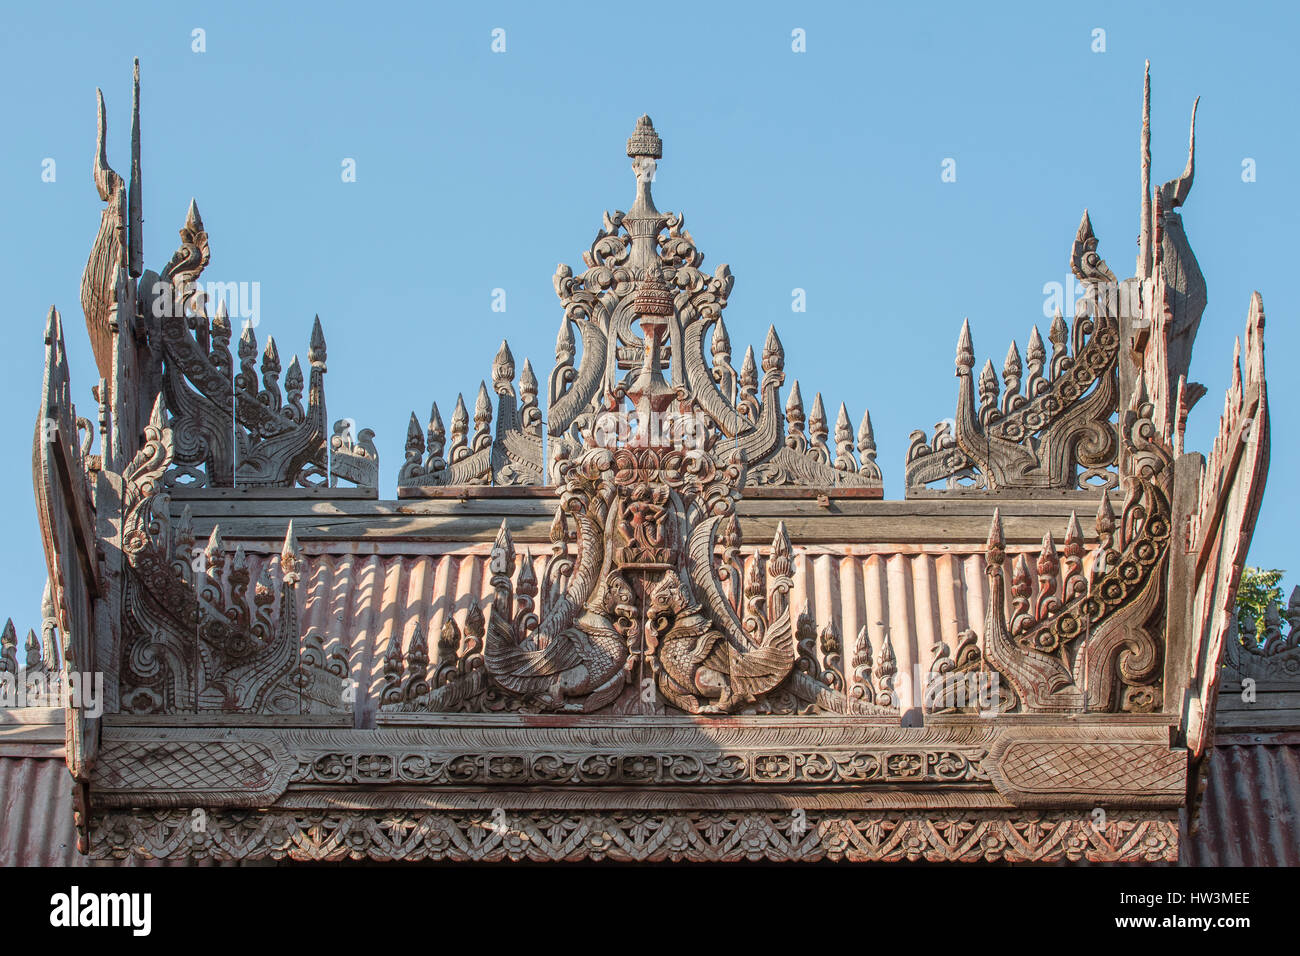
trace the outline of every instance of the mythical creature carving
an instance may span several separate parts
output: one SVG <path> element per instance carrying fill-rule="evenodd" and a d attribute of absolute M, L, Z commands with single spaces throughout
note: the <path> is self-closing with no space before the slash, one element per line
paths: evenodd
<path fill-rule="evenodd" d="M 546 585 L 539 614 L 533 608 L 539 585 L 530 559 L 525 559 L 515 582 L 516 550 L 504 521 L 489 558 L 493 599 L 484 637 L 483 670 L 493 686 L 528 710 L 590 712 L 610 706 L 624 713 L 662 713 L 667 706 L 690 713 L 777 712 L 781 693 L 830 712 L 878 712 L 866 698 L 846 696 L 842 674 L 833 669 L 795 670 L 794 629 L 789 605 L 791 548 L 782 523 L 766 558 L 755 555 L 746 574 L 740 555 L 740 533 L 733 509 L 744 481 L 743 460 L 736 455 L 724 466 L 671 425 L 670 407 L 681 401 L 681 390 L 663 379 L 661 341 L 675 313 L 662 270 L 654 262 L 640 277 L 631 303 L 646 338 L 638 374 L 619 385 L 616 395 L 634 402 L 636 430 L 622 446 L 591 442 L 572 460 L 562 448 L 556 467 L 562 483 L 552 536 L 555 546 L 541 578 Z M 384 701 L 394 709 L 452 708 L 487 688 L 477 667 L 454 675 L 444 690 L 406 695 L 400 648 L 393 645 Z M 578 555 L 568 554 L 571 527 Z M 428 668 L 423 651 L 416 663 Z"/>
<path fill-rule="evenodd" d="M 913 431 L 907 456 L 906 479 L 909 494 L 944 478 L 951 489 L 964 483 L 991 491 L 1116 487 L 1118 479 L 1113 470 L 1118 443 L 1113 419 L 1118 407 L 1118 364 L 1120 333 L 1114 276 L 1096 253 L 1097 244 L 1086 209 L 1071 252 L 1071 268 L 1086 290 L 1070 329 L 1058 311 L 1048 331 L 1052 349 L 1050 364 L 1036 325 L 1031 332 L 1024 365 L 1016 342 L 1011 343 L 1002 370 L 1003 393 L 1000 399 L 998 377 L 990 359 L 978 377 L 978 403 L 973 369 L 975 358 L 969 322 L 963 324 L 957 348 L 958 406 L 953 429 L 941 422 L 930 441 L 922 431 Z"/>
<path fill-rule="evenodd" d="M 326 344 L 318 316 L 314 321 L 308 350 L 307 405 L 303 408 L 304 374 L 296 354 L 281 379 L 282 361 L 275 340 L 269 335 L 261 352 L 261 385 L 257 374 L 258 343 L 252 325 L 246 322 L 237 340 L 237 368 L 229 348 L 234 330 L 223 299 L 209 320 L 204 293 L 196 282 L 210 260 L 208 236 L 193 200 L 181 231 L 181 244 L 159 276 L 149 272 L 141 282 L 142 318 L 148 325 L 162 365 L 162 387 L 172 419 L 175 447 L 173 468 L 165 478 L 166 485 L 285 487 L 336 484 L 341 478 L 360 487 L 377 488 L 379 461 L 369 428 L 354 436 L 346 419 L 335 424 L 333 437 L 328 439 L 324 389 Z"/>
<path fill-rule="evenodd" d="M 250 563 L 241 545 L 229 560 L 215 526 L 205 548 L 198 549 L 188 508 L 172 528 L 170 501 L 163 484 L 174 446 L 174 433 L 159 398 L 145 433 L 145 443 L 124 474 L 123 550 L 127 563 L 121 699 L 124 712 L 163 713 L 206 711 L 295 714 L 300 712 L 297 589 L 302 564 L 292 526 L 288 528 L 274 577 L 267 563 L 253 582 Z"/>
<path fill-rule="evenodd" d="M 1067 526 L 1063 560 L 1048 532 L 1035 565 L 1037 586 L 1023 554 L 1016 559 L 1011 577 L 1009 617 L 1005 566 L 1007 558 L 999 511 L 995 509 L 986 551 L 989 599 L 981 652 L 967 639 L 954 658 L 938 654 L 931 676 L 933 696 L 940 701 L 951 701 L 955 686 L 981 671 L 994 670 L 1007 681 L 997 708 L 1029 713 L 1091 711 L 1153 712 L 1161 708 L 1161 635 L 1172 520 L 1170 498 L 1172 450 L 1153 426 L 1151 405 L 1142 380 L 1124 420 L 1124 504 L 1118 520 L 1104 492 L 1096 520 L 1100 543 L 1086 575 L 1081 531 L 1074 515 Z"/>

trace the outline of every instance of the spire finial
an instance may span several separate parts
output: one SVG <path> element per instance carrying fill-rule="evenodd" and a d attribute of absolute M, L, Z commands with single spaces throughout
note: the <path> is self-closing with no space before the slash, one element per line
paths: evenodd
<path fill-rule="evenodd" d="M 634 159 L 645 158 L 657 160 L 662 158 L 662 141 L 657 133 L 649 116 L 644 114 L 638 120 L 632 136 L 627 140 L 627 156 Z"/>
<path fill-rule="evenodd" d="M 140 76 L 139 57 L 134 58 L 131 134 L 131 163 L 128 196 L 128 259 L 130 276 L 137 278 L 143 274 L 142 203 L 140 119 Z"/>
<path fill-rule="evenodd" d="M 1152 265 L 1152 253 L 1151 244 L 1152 236 L 1151 205 L 1152 201 L 1150 173 L 1151 158 L 1150 147 L 1150 63 L 1148 59 L 1145 66 L 1142 123 L 1140 145 L 1142 196 L 1138 266 L 1138 278 L 1146 278 L 1151 275 Z"/>

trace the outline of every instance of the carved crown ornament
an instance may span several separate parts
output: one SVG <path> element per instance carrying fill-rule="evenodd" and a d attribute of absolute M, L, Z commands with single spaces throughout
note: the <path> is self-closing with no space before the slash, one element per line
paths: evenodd
<path fill-rule="evenodd" d="M 774 328 L 736 364 L 723 314 L 735 280 L 726 264 L 709 272 L 681 214 L 659 212 L 650 191 L 664 142 L 644 115 L 625 144 L 637 190 L 629 210 L 607 213 L 579 271 L 561 264 L 552 280 L 563 311 L 552 367 L 538 371 L 503 341 L 478 392 L 410 419 L 395 501 L 381 501 L 375 434 L 326 417 L 324 332 L 315 322 L 303 363 L 217 305 L 198 281 L 212 258 L 207 232 L 192 202 L 175 251 L 159 273 L 144 270 L 137 67 L 129 185 L 109 167 L 102 95 L 94 177 L 105 209 L 82 281 L 82 303 L 99 373 L 97 422 L 76 416 L 58 312 L 45 323 L 46 372 L 32 460 L 50 581 L 41 636 L 27 638 L 27 672 L 103 670 L 107 697 L 102 719 L 68 708 L 67 733 L 81 846 L 95 856 L 211 856 L 223 859 L 1175 859 L 1179 813 L 1207 747 L 1233 600 L 1269 460 L 1262 301 L 1255 296 L 1215 445 L 1207 460 L 1183 448 L 1188 413 L 1205 389 L 1185 379 L 1205 290 L 1177 213 L 1192 186 L 1193 146 L 1183 176 L 1151 192 L 1147 80 L 1139 274 L 1120 283 L 1103 259 L 1086 211 L 1070 252 L 1085 293 L 1075 308 L 977 375 L 973 333 L 963 324 L 956 353 L 957 409 L 951 424 L 911 436 L 904 501 L 886 502 L 869 412 L 856 430 L 844 403 L 832 423 L 820 392 L 807 407 Z M 1229 663 L 1243 674 L 1290 673 L 1295 643 L 1270 609 L 1261 645 L 1229 643 Z M 188 841 L 174 825 L 192 805 L 212 812 L 211 838 Z M 17 630 L 3 634 L 0 677 L 20 672 Z M 1114 810 L 1108 828 L 1092 828 L 1079 814 L 1103 803 Z M 786 820 L 791 807 L 808 810 L 796 830 Z"/>

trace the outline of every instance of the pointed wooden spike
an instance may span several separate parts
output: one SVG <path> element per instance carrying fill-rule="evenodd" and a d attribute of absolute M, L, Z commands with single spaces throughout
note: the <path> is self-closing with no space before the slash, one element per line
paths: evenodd
<path fill-rule="evenodd" d="M 826 416 L 821 393 L 817 391 L 809 418 L 810 422 L 810 426 L 816 430 L 817 426 L 812 424 L 814 422 L 824 426 L 826 422 Z"/>
<path fill-rule="evenodd" d="M 167 415 L 164 406 L 164 396 L 161 390 L 156 397 L 151 410 L 149 425 L 152 428 L 159 431 L 166 427 L 167 421 Z"/>
<path fill-rule="evenodd" d="M 1054 573 L 1059 563 L 1059 557 L 1053 537 L 1050 530 L 1044 533 L 1042 540 L 1038 564 L 1039 573 Z"/>
<path fill-rule="evenodd" d="M 1043 341 L 1036 323 L 1032 328 L 1026 351 L 1026 355 L 1027 359 L 1030 364 L 1041 363 L 1045 359 L 1046 353 Z"/>
<path fill-rule="evenodd" d="M 723 320 L 720 315 L 714 328 L 711 340 L 711 353 L 717 361 L 729 358 L 731 348 L 730 339 Z"/>
<path fill-rule="evenodd" d="M 516 585 L 520 592 L 527 593 L 530 589 L 535 591 L 537 580 L 531 557 L 526 547 L 520 555 L 520 567 Z"/>
<path fill-rule="evenodd" d="M 1022 365 L 1020 355 L 1016 341 L 1012 340 L 1009 347 L 1007 355 L 1004 361 L 1003 372 L 1004 379 L 1019 378 L 1022 372 Z"/>
<path fill-rule="evenodd" d="M 877 450 L 869 410 L 865 410 L 857 434 L 858 449 L 865 459 L 870 454 L 873 458 Z"/>
<path fill-rule="evenodd" d="M 210 563 L 215 555 L 220 555 L 223 550 L 223 540 L 221 536 L 219 523 L 214 525 L 205 548 L 205 553 Z"/>
<path fill-rule="evenodd" d="M 476 400 L 476 405 L 474 417 L 476 424 L 490 422 L 492 415 L 492 405 L 490 395 L 485 383 L 481 381 L 479 391 Z"/>
<path fill-rule="evenodd" d="M 958 368 L 968 369 L 973 367 L 974 361 L 973 342 L 968 318 L 964 318 L 956 353 L 956 364 Z"/>
<path fill-rule="evenodd" d="M 327 356 L 326 344 L 322 326 L 318 314 L 314 318 L 307 355 L 312 367 L 321 366 L 326 362 Z"/>
<path fill-rule="evenodd" d="M 500 554 L 508 566 L 512 566 L 515 558 L 515 551 L 512 536 L 509 531 L 507 519 L 503 519 L 493 544 L 492 552 L 494 560 Z"/>
<path fill-rule="evenodd" d="M 796 419 L 801 423 L 804 417 L 803 410 L 803 401 L 798 380 L 794 379 L 786 404 L 786 416 L 790 419 Z"/>
<path fill-rule="evenodd" d="M 485 632 L 485 618 L 482 610 L 476 603 L 467 610 L 465 618 L 465 632 L 470 635 L 477 638 L 482 638 Z"/>
<path fill-rule="evenodd" d="M 538 381 L 530 361 L 526 356 L 523 363 L 520 374 L 520 384 L 521 392 L 536 392 L 538 388 Z"/>
<path fill-rule="evenodd" d="M 1005 537 L 999 508 L 995 508 L 992 516 L 989 534 L 986 543 L 986 557 L 990 564 L 1002 564 L 1005 546 Z"/>
<path fill-rule="evenodd" d="M 575 341 L 568 318 L 562 320 L 561 326 L 557 335 L 556 346 L 557 359 L 572 358 L 575 352 Z"/>
<path fill-rule="evenodd" d="M 492 375 L 494 382 L 494 386 L 499 388 L 512 384 L 515 372 L 514 358 L 506 340 L 504 338 L 492 362 Z"/>
<path fill-rule="evenodd" d="M 782 555 L 789 556 L 791 553 L 791 544 L 787 529 L 783 520 L 779 522 L 773 538 L 771 546 L 771 553 L 774 555 Z"/>
<path fill-rule="evenodd" d="M 300 550 L 292 518 L 288 523 L 284 540 L 281 551 L 282 558 L 292 558 L 296 560 L 300 554 Z"/>
<path fill-rule="evenodd" d="M 756 388 L 758 379 L 756 363 L 752 346 L 747 346 L 740 374 L 741 384 L 751 388 Z"/>
<path fill-rule="evenodd" d="M 1083 536 L 1076 512 L 1072 510 L 1066 531 L 1065 539 L 1067 546 L 1075 543 L 1082 544 Z"/>
<path fill-rule="evenodd" d="M 1108 494 L 1103 493 L 1096 518 L 1096 527 L 1099 535 L 1105 537 L 1115 530 L 1115 517 Z"/>
<path fill-rule="evenodd" d="M 763 350 L 762 361 L 762 368 L 765 373 L 782 371 L 784 367 L 784 348 L 773 325 L 769 327 Z"/>
<path fill-rule="evenodd" d="M 446 663 L 455 655 L 460 643 L 460 630 L 453 617 L 448 616 L 444 621 L 440 631 L 438 646 L 438 654 L 440 663 Z"/>

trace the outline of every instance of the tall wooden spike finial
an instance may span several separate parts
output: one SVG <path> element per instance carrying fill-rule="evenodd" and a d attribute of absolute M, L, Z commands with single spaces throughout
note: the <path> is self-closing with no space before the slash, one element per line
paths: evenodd
<path fill-rule="evenodd" d="M 963 321 L 956 353 L 956 366 L 959 374 L 964 370 L 972 369 L 975 359 L 969 322 L 968 318 Z"/>
<path fill-rule="evenodd" d="M 770 325 L 765 342 L 762 355 L 762 368 L 765 373 L 783 372 L 784 367 L 784 349 L 774 326 Z"/>
<path fill-rule="evenodd" d="M 308 350 L 308 359 L 313 368 L 320 367 L 323 372 L 327 357 L 327 350 L 319 315 L 315 315 Z"/>
<path fill-rule="evenodd" d="M 1140 142 L 1141 178 L 1142 192 L 1139 249 L 1137 272 L 1139 279 L 1149 278 L 1152 273 L 1152 202 L 1150 168 L 1151 163 L 1150 140 L 1150 63 L 1148 59 L 1145 66 L 1143 98 L 1142 123 Z"/>
<path fill-rule="evenodd" d="M 140 66 L 138 57 L 134 59 L 131 137 L 131 163 L 128 199 L 128 217 L 129 275 L 135 279 L 143 274 L 143 238 L 141 154 L 140 131 Z"/>
<path fill-rule="evenodd" d="M 1005 538 L 999 509 L 995 508 L 992 518 L 989 533 L 986 544 L 986 562 L 990 565 L 1000 566 L 1005 558 Z"/>

